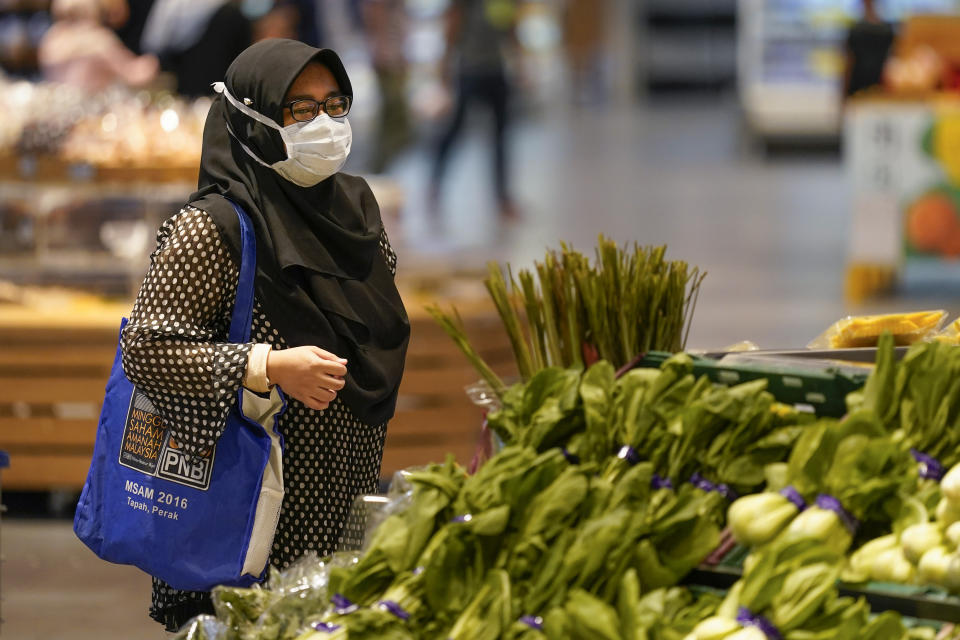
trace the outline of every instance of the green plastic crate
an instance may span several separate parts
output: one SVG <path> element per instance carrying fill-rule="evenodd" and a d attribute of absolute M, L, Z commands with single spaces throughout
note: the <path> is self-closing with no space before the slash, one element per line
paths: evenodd
<path fill-rule="evenodd" d="M 768 380 L 768 391 L 780 402 L 793 405 L 807 405 L 819 416 L 842 417 L 846 412 L 846 395 L 862 388 L 869 374 L 869 369 L 807 358 L 746 353 L 736 355 L 738 361 L 721 360 L 705 357 L 693 356 L 695 376 L 707 375 L 714 382 L 729 386 L 763 378 Z M 651 351 L 638 361 L 637 366 L 653 368 L 658 368 L 673 355 L 666 352 Z"/>

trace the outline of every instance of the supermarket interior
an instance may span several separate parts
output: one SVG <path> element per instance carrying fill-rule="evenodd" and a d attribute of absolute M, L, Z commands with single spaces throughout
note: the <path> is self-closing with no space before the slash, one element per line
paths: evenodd
<path fill-rule="evenodd" d="M 164 638 L 164 627 L 150 618 L 151 577 L 140 568 L 99 559 L 74 533 L 75 509 L 89 471 L 121 319 L 130 314 L 156 245 L 157 231 L 196 191 L 207 113 L 225 99 L 211 87 L 246 46 L 279 37 L 337 51 L 352 83 L 352 146 L 342 172 L 365 177 L 379 205 L 411 331 L 395 414 L 387 425 L 380 477 L 387 506 L 349 563 L 329 562 L 261 598 L 236 588 L 236 602 L 176 637 L 186 640 L 374 638 L 870 639 L 960 639 L 960 471 L 945 474 L 960 457 L 960 290 L 960 2 L 952 0 L 2 0 L 0 15 L 0 639 Z M 451 455 L 470 475 L 432 466 L 443 481 L 408 474 Z M 412 532 L 402 559 L 390 557 L 389 527 Z M 797 543 L 806 516 L 808 528 L 829 530 L 810 548 Z M 331 601 L 334 581 L 360 610 Z M 444 481 L 461 493 L 434 506 Z"/>

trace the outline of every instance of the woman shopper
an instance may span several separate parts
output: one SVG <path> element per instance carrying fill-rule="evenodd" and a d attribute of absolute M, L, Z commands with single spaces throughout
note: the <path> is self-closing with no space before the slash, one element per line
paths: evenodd
<path fill-rule="evenodd" d="M 275 384 L 285 392 L 288 405 L 278 424 L 284 438 L 283 478 L 286 491 L 269 563 L 282 570 L 309 550 L 329 555 L 340 541 L 348 512 L 356 496 L 377 490 L 387 420 L 393 416 L 410 328 L 394 279 L 396 257 L 387 240 L 375 198 L 363 179 L 338 173 L 350 150 L 350 128 L 346 118 L 352 98 L 351 83 L 337 54 L 290 40 L 272 39 L 248 47 L 230 66 L 205 123 L 199 187 L 185 207 L 162 225 L 147 274 L 122 337 L 123 367 L 128 378 L 148 395 L 172 430 L 172 437 L 187 454 L 201 454 L 215 444 L 241 385 L 263 393 Z M 239 222 L 231 201 L 239 205 L 252 221 L 258 246 L 251 344 L 232 344 L 226 341 L 241 255 Z M 208 592 L 179 592 L 155 577 L 150 615 L 173 631 L 196 614 L 213 611 Z"/>

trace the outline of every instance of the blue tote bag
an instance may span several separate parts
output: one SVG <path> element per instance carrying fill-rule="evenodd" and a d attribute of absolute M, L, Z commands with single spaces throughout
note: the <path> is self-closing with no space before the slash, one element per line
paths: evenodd
<path fill-rule="evenodd" d="M 74 529 L 78 537 L 104 561 L 133 565 L 179 589 L 206 591 L 217 585 L 248 586 L 264 577 L 283 497 L 282 468 L 282 437 L 276 425 L 286 405 L 282 394 L 275 386 L 269 396 L 241 388 L 215 448 L 196 458 L 182 454 L 167 424 L 148 398 L 125 377 L 118 346 L 100 417 L 91 466 L 77 506 Z M 234 203 L 241 226 L 242 255 L 235 302 L 229 332 L 230 343 L 249 342 L 256 261 L 256 241 L 248 216 Z"/>

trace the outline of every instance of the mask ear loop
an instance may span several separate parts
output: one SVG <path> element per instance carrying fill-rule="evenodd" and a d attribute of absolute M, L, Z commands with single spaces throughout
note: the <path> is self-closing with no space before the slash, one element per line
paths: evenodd
<path fill-rule="evenodd" d="M 238 110 L 245 115 L 267 126 L 280 131 L 284 129 L 271 119 L 241 103 L 232 95 L 223 82 L 216 82 L 212 84 L 214 91 L 221 94 Z"/>
<path fill-rule="evenodd" d="M 227 127 L 228 132 L 249 156 L 261 165 L 267 168 L 274 169 L 272 165 L 268 164 L 258 156 L 237 136 L 228 122 Z"/>
<path fill-rule="evenodd" d="M 242 113 L 263 124 L 282 131 L 282 128 L 272 121 L 264 116 L 240 103 L 226 88 L 224 82 L 216 82 L 211 85 L 215 92 L 222 94 L 230 103 Z M 273 165 L 267 163 L 263 160 L 244 143 L 234 131 L 228 119 L 226 125 L 228 132 L 250 157 L 266 168 L 273 169 Z"/>

